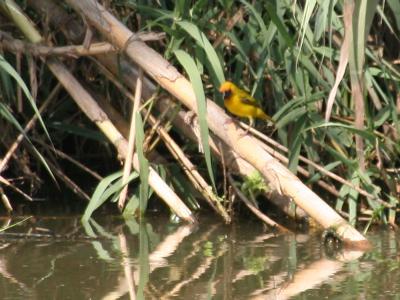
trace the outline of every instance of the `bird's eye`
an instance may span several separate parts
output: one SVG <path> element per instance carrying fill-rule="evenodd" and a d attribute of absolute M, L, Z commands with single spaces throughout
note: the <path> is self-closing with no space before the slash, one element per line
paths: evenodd
<path fill-rule="evenodd" d="M 228 90 L 223 93 L 223 98 L 226 99 L 230 97 L 232 93 L 230 90 Z"/>

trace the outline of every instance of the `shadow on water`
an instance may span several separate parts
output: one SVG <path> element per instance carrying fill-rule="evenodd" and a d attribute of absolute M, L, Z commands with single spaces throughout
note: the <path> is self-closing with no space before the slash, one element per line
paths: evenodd
<path fill-rule="evenodd" d="M 0 299 L 289 299 L 320 299 L 324 298 L 357 299 L 370 299 L 387 298 L 400 293 L 399 273 L 398 235 L 390 231 L 371 232 L 368 237 L 374 245 L 374 249 L 367 253 L 355 251 L 328 251 L 322 242 L 320 233 L 275 234 L 262 227 L 259 223 L 247 222 L 226 226 L 208 217 L 203 217 L 201 226 L 177 225 L 165 218 L 151 218 L 140 224 L 133 219 L 126 220 L 116 217 L 106 216 L 90 220 L 87 224 L 82 225 L 79 217 L 36 217 L 0 233 Z M 22 219 L 2 218 L 3 225 L 8 225 Z"/>

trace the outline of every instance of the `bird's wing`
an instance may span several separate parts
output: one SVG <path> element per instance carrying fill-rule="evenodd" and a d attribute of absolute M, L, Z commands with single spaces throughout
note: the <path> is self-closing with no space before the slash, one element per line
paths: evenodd
<path fill-rule="evenodd" d="M 245 95 L 244 97 L 243 95 L 240 99 L 243 104 L 251 105 L 252 106 L 259 107 L 259 106 L 255 99 L 249 95 Z"/>

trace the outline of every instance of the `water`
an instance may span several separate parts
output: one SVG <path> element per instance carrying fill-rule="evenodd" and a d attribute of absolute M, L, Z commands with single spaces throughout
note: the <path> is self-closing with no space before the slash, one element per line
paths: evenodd
<path fill-rule="evenodd" d="M 337 252 L 327 251 L 321 241 L 321 233 L 275 234 L 257 222 L 244 221 L 228 226 L 219 223 L 216 217 L 201 217 L 201 225 L 197 226 L 172 224 L 166 217 L 152 217 L 142 224 L 116 217 L 98 217 L 84 227 L 78 217 L 38 217 L 32 218 L 0 235 L 0 299 L 128 299 L 132 298 L 157 299 L 335 299 L 400 299 L 400 277 L 399 234 L 388 230 L 371 231 L 367 236 L 374 246 L 370 252 L 344 251 Z M 17 222 L 20 217 L 12 220 L 5 218 L 0 220 L 5 225 Z"/>

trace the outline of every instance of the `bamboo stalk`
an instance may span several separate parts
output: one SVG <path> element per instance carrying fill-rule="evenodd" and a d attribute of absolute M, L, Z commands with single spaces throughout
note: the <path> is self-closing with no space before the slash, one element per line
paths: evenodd
<path fill-rule="evenodd" d="M 164 128 L 157 126 L 156 130 L 160 136 L 171 153 L 183 166 L 184 171 L 192 182 L 196 189 L 200 192 L 210 205 L 224 220 L 228 225 L 231 221 L 231 219 L 220 201 L 217 196 L 213 193 L 212 188 L 205 180 L 197 170 L 196 166 L 189 160 L 182 149 L 178 146 Z M 149 122 L 154 126 L 156 123 L 156 119 L 150 115 L 149 118 Z"/>
<path fill-rule="evenodd" d="M 103 111 L 100 108 L 94 99 L 81 87 L 77 81 L 62 64 L 52 59 L 47 61 L 49 68 L 76 102 L 81 109 L 101 130 L 117 149 L 119 154 L 123 157 L 126 157 L 128 152 L 128 144 L 121 134 L 110 121 Z M 178 216 L 187 221 L 193 223 L 195 220 L 191 212 L 183 202 L 169 187 L 156 172 L 153 168 L 150 167 L 149 180 L 149 184 L 160 198 L 166 202 L 167 204 Z M 135 153 L 133 157 L 133 165 L 135 170 L 139 171 L 139 163 L 137 154 Z"/>
<path fill-rule="evenodd" d="M 213 193 L 212 188 L 200 174 L 195 166 L 186 156 L 183 151 L 163 127 L 160 127 L 160 120 L 157 121 L 150 113 L 146 113 L 148 116 L 148 121 L 152 127 L 151 131 L 157 131 L 159 135 L 176 160 L 181 164 L 184 171 L 192 182 L 194 186 L 203 196 L 212 208 L 223 218 L 226 223 L 230 223 L 231 219 L 222 205 L 216 194 Z M 128 99 L 135 103 L 136 99 L 132 95 L 117 79 L 114 74 L 102 65 L 98 64 L 102 71 L 127 98 Z M 111 109 L 107 111 L 111 113 Z M 140 71 L 139 73 L 138 79 L 140 76 Z M 142 80 L 143 83 L 144 76 Z M 141 88 L 143 87 L 141 83 Z"/>
<path fill-rule="evenodd" d="M 239 156 L 216 137 L 210 134 L 209 139 L 210 148 L 217 157 L 228 162 L 229 169 L 236 173 L 246 176 L 250 175 L 256 171 L 253 166 Z M 127 76 L 127 73 L 134 73 L 133 66 L 127 66 L 122 62 L 118 65 L 123 67 L 124 72 L 118 72 L 119 69 L 113 60 L 109 59 L 109 56 L 101 56 L 100 59 L 111 71 L 110 71 L 100 64 L 99 65 L 103 73 L 113 72 L 115 76 L 117 72 L 131 89 L 135 90 L 134 81 L 135 75 Z M 277 193 L 270 193 L 266 192 L 266 196 L 274 204 L 291 217 L 301 220 L 305 219 L 308 215 L 302 209 L 297 206 L 293 212 L 290 208 L 290 204 L 291 200 L 287 197 L 282 196 Z M 181 109 L 177 114 L 173 116 L 173 124 L 187 136 L 197 143 L 199 143 L 198 135 L 196 135 L 195 122 L 189 123 L 185 121 L 189 113 Z M 196 179 L 195 187 L 201 189 L 200 191 L 214 209 L 220 207 L 216 211 L 229 223 L 230 218 L 218 203 L 213 194 L 204 180 Z M 165 97 L 155 100 L 155 106 L 162 114 L 168 111 L 171 107 L 175 107 L 176 103 Z M 115 81 L 111 74 L 107 77 L 113 81 L 116 86 L 132 101 L 132 99 L 121 83 Z M 147 94 L 155 90 L 155 86 L 146 80 Z M 185 163 L 184 172 L 191 172 L 195 168 Z M 193 174 L 194 178 L 199 178 L 200 174 Z M 223 152 L 216 144 L 220 142 Z M 171 152 L 175 157 L 177 153 Z M 213 202 L 217 204 L 217 207 L 214 206 Z M 163 138 L 161 131 L 160 136 Z M 193 178 L 190 174 L 189 178 Z M 165 139 L 164 142 L 168 143 Z"/>
<path fill-rule="evenodd" d="M 72 98 L 89 119 L 95 123 L 105 135 L 115 146 L 122 157 L 126 157 L 128 150 L 128 144 L 121 134 L 112 123 L 107 116 L 92 97 L 80 84 L 77 80 L 68 70 L 63 64 L 56 59 L 52 58 L 46 61 L 49 68 L 55 76 L 69 93 Z M 154 190 L 157 195 L 181 218 L 190 223 L 195 223 L 196 221 L 190 210 L 176 194 L 169 187 L 156 172 L 153 168 L 149 167 L 149 184 Z M 32 22 L 27 18 L 13 0 L 7 0 L 0 5 L 0 10 L 12 19 L 18 26 L 23 28 L 23 32 L 30 41 L 35 43 L 41 41 L 41 37 L 39 33 L 34 27 Z M 136 170 L 139 170 L 139 163 L 137 153 L 133 158 L 133 165 Z"/>
<path fill-rule="evenodd" d="M 227 161 L 227 165 L 231 173 L 240 174 L 244 176 L 249 176 L 257 171 L 253 166 L 239 156 L 230 148 L 223 143 L 215 136 L 210 133 L 209 138 L 209 142 L 210 148 L 215 156 L 224 162 Z M 193 119 L 193 116 L 187 117 L 192 113 L 182 110 L 180 110 L 176 115 L 174 108 L 177 104 L 166 97 L 164 97 L 157 100 L 154 106 L 163 114 L 169 111 L 173 111 L 173 124 L 182 131 L 186 137 L 188 137 L 197 143 L 200 143 L 198 133 L 197 122 L 187 122 L 186 120 L 189 118 Z M 304 221 L 307 215 L 300 207 L 296 206 L 294 212 L 290 209 L 291 199 L 273 191 L 265 191 L 264 194 L 272 203 L 280 208 L 286 214 L 298 220 Z M 244 201 L 250 210 L 254 212 L 256 208 L 251 207 L 246 201 Z M 194 170 L 194 167 L 186 167 L 184 172 L 189 171 Z M 267 218 L 261 217 L 264 222 Z"/>
<path fill-rule="evenodd" d="M 0 198 L 5 208 L 9 214 L 13 211 L 13 208 L 10 202 L 8 197 L 4 192 L 3 188 L 0 185 Z"/>
<path fill-rule="evenodd" d="M 231 173 L 238 174 L 245 176 L 249 176 L 257 171 L 252 165 L 238 155 L 233 149 L 229 147 L 213 134 L 209 134 L 209 142 L 210 148 L 214 155 L 224 162 Z M 293 216 L 293 214 L 290 209 L 290 198 L 273 192 L 264 192 L 267 199 L 282 210 L 286 214 L 298 220 L 304 220 L 308 215 L 297 205 Z M 188 137 L 194 141 L 198 142 L 198 137 L 192 124 L 188 124 L 185 120 L 188 112 L 181 109 L 174 117 L 173 122 L 174 126 L 181 130 L 186 137 Z M 173 101 L 164 97 L 155 103 L 155 107 L 162 112 L 176 105 Z"/>
<path fill-rule="evenodd" d="M 16 192 L 21 195 L 26 199 L 29 201 L 33 201 L 32 197 L 28 195 L 21 190 L 10 182 L 9 180 L 5 178 L 0 175 L 0 183 L 6 186 L 7 186 L 12 189 Z"/>
<path fill-rule="evenodd" d="M 360 187 L 353 184 L 349 181 L 334 173 L 325 169 L 324 167 L 312 161 L 301 155 L 300 154 L 299 160 L 311 166 L 317 170 L 322 174 L 344 185 L 346 185 L 355 190 L 362 195 L 388 208 L 394 209 L 395 205 L 390 204 L 381 198 L 370 193 Z M 275 141 L 269 137 L 254 129 L 253 127 L 248 130 L 251 132 L 263 141 L 284 152 L 288 154 L 289 149 Z M 325 189 L 336 196 L 339 193 L 330 186 L 329 187 L 323 184 L 322 185 L 318 182 L 319 185 Z M 268 146 L 264 146 L 271 155 L 275 156 L 276 151 Z M 241 125 L 248 129 L 248 125 L 242 123 Z M 282 162 L 286 163 L 286 162 L 280 159 Z M 302 169 L 298 169 L 299 171 Z"/>
<path fill-rule="evenodd" d="M 119 51 L 112 44 L 104 42 L 91 43 L 88 48 L 82 45 L 76 45 L 57 47 L 52 47 L 34 44 L 35 43 L 27 43 L 21 40 L 15 39 L 8 33 L 0 31 L 0 45 L 9 52 L 30 54 L 34 56 L 68 56 L 72 57 L 85 56 L 89 56 L 109 53 Z M 150 32 L 150 33 L 139 34 L 139 38 L 143 41 L 159 40 L 164 36 L 159 33 Z"/>
<path fill-rule="evenodd" d="M 248 176 L 256 172 L 255 168 L 242 158 L 231 148 L 224 143 L 217 137 L 210 133 L 209 138 L 210 147 L 214 154 L 220 159 L 226 161 L 228 167 L 231 172 L 243 175 Z M 115 75 L 121 76 L 124 82 L 133 90 L 135 87 L 135 81 L 138 74 L 133 66 L 122 60 L 117 65 L 117 61 L 109 55 L 105 56 L 102 55 L 98 57 L 99 61 L 107 67 L 110 71 L 106 69 L 101 72 L 111 72 Z M 273 192 L 269 193 L 267 191 L 266 197 L 275 205 L 288 215 L 298 220 L 304 220 L 308 215 L 297 205 L 293 213 L 290 208 L 291 204 L 291 199 L 278 193 Z M 173 124 L 182 131 L 185 136 L 198 143 L 199 141 L 194 124 L 186 122 L 187 116 L 191 111 L 180 110 L 173 118 Z M 162 113 L 178 104 L 165 97 L 162 97 L 155 101 L 155 107 Z M 156 87 L 151 81 L 144 77 L 143 93 L 149 97 L 155 91 Z M 222 153 L 217 145 L 221 143 Z M 113 82 L 118 86 L 119 82 Z M 104 69 L 104 65 L 99 66 Z"/>
<path fill-rule="evenodd" d="M 265 178 L 279 191 L 289 196 L 314 219 L 323 227 L 334 229 L 343 242 L 349 246 L 365 248 L 370 246 L 368 240 L 346 221 L 318 196 L 306 186 L 294 175 L 260 146 L 259 141 L 248 135 L 227 116 L 224 110 L 208 99 L 207 106 L 207 119 L 209 127 L 214 133 L 246 160 L 262 173 Z M 191 83 L 186 79 L 167 61 L 159 54 L 140 40 L 135 38 L 135 34 L 126 27 L 112 15 L 100 4 L 93 0 L 65 0 L 69 4 L 112 43 L 126 52 L 127 56 L 136 63 L 158 83 L 191 110 L 196 112 L 196 98 Z"/>
<path fill-rule="evenodd" d="M 247 176 L 253 174 L 256 170 L 252 165 L 238 155 L 233 149 L 229 147 L 214 135 L 210 132 L 209 139 L 210 148 L 219 159 L 226 161 L 228 167 L 231 172 Z M 98 56 L 99 61 L 107 67 L 114 75 L 118 74 L 129 87 L 133 90 L 135 87 L 135 81 L 137 77 L 137 70 L 125 60 L 117 62 L 114 56 L 108 55 Z M 304 220 L 308 215 L 297 205 L 293 213 L 291 206 L 291 198 L 276 192 L 267 192 L 266 197 L 275 205 L 288 215 L 298 220 Z M 173 117 L 173 124 L 182 131 L 185 136 L 198 143 L 200 143 L 193 124 L 186 123 L 187 115 L 192 112 L 181 110 Z M 155 101 L 155 106 L 161 113 L 173 107 L 177 104 L 166 97 L 162 97 Z M 156 87 L 151 81 L 144 77 L 143 92 L 148 98 L 155 91 Z M 217 144 L 221 144 L 223 152 L 221 152 Z M 107 72 L 105 69 L 103 72 Z"/>

